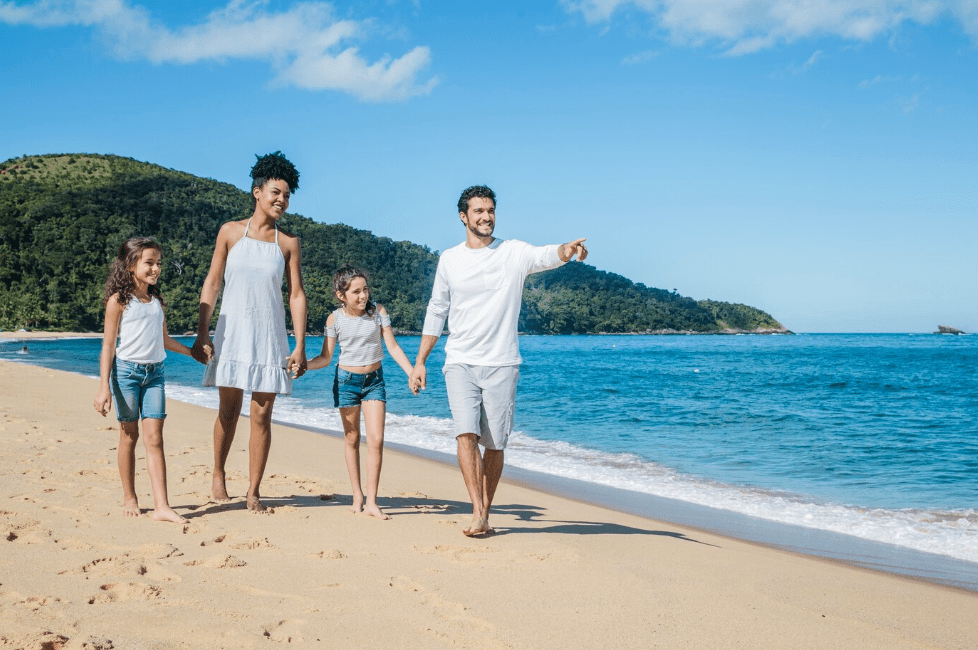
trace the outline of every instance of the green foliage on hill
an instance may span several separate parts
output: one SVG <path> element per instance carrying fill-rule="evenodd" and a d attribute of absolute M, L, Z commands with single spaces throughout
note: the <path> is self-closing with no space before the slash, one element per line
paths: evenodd
<path fill-rule="evenodd" d="M 160 285 L 168 304 L 167 317 L 171 333 L 195 329 L 200 288 L 207 273 L 217 232 L 225 221 L 249 217 L 253 208 L 251 196 L 232 185 L 113 155 L 66 154 L 23 157 L 0 162 L 0 329 L 39 328 L 88 331 L 102 329 L 102 289 L 109 264 L 121 243 L 130 236 L 151 236 L 162 244 L 165 270 Z M 698 302 L 663 290 L 650 288 L 584 264 L 573 264 L 529 277 L 520 324 L 522 331 L 538 333 L 634 332 L 671 330 L 717 332 L 728 329 L 781 328 L 768 314 L 746 306 L 710 301 Z M 369 271 L 374 296 L 388 307 L 396 329 L 420 330 L 438 258 L 428 248 L 407 242 L 398 242 L 341 224 L 324 224 L 290 213 L 279 224 L 300 237 L 303 249 L 303 273 L 309 305 L 309 327 L 318 332 L 334 305 L 330 288 L 332 273 L 343 263 L 353 263 Z"/>

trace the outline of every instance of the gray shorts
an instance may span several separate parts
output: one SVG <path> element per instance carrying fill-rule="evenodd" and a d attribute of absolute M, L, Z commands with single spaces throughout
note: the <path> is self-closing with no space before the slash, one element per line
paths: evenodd
<path fill-rule="evenodd" d="M 487 449 L 504 450 L 513 427 L 516 391 L 519 375 L 519 366 L 476 366 L 465 364 L 446 364 L 443 369 L 447 393 L 457 435 L 472 433 L 479 435 L 479 443 Z"/>

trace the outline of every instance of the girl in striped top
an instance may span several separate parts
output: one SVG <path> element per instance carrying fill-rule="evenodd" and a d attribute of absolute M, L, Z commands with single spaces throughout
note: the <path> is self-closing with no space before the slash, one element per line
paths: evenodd
<path fill-rule="evenodd" d="M 364 271 L 345 265 L 333 277 L 334 294 L 342 306 L 327 317 L 322 353 L 308 362 L 308 370 L 325 368 L 330 364 L 337 342 L 340 348 L 333 386 L 334 407 L 339 407 L 344 429 L 345 458 L 352 486 L 352 512 L 363 512 L 380 519 L 389 519 L 376 502 L 382 459 L 386 410 L 386 392 L 382 366 L 383 354 L 382 340 L 392 357 L 409 377 L 413 367 L 396 341 L 388 314 L 382 305 L 373 303 L 369 297 L 368 276 Z M 361 411 L 365 423 L 367 442 L 367 489 L 365 503 L 360 477 L 360 427 Z"/>

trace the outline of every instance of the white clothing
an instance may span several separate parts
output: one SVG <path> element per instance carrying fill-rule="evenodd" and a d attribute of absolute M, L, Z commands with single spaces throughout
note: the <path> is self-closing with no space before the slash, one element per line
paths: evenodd
<path fill-rule="evenodd" d="M 383 360 L 382 328 L 391 326 L 389 315 L 383 314 L 375 307 L 374 315 L 370 316 L 365 313 L 359 317 L 348 317 L 342 307 L 333 312 L 334 324 L 326 327 L 326 337 L 336 339 L 340 347 L 338 364 L 346 366 L 367 366 Z"/>
<path fill-rule="evenodd" d="M 205 371 L 203 385 L 239 388 L 248 391 L 291 394 L 292 379 L 286 368 L 286 360 L 290 353 L 286 325 L 282 289 L 285 261 L 278 243 L 277 226 L 274 242 L 265 242 L 247 237 L 250 221 L 244 235 L 228 252 L 225 270 L 223 295 L 214 340 L 214 354 Z"/>
<path fill-rule="evenodd" d="M 116 358 L 126 361 L 142 364 L 155 364 L 163 361 L 166 357 L 163 334 L 164 313 L 160 301 L 153 296 L 148 303 L 142 303 L 133 294 L 126 305 L 121 318 L 116 349 Z"/>
<path fill-rule="evenodd" d="M 480 366 L 519 365 L 522 360 L 519 353 L 517 330 L 524 282 L 528 274 L 562 266 L 557 245 L 537 247 L 518 240 L 495 240 L 486 248 L 470 249 L 463 243 L 443 252 L 439 261 L 422 333 L 440 337 L 447 317 L 449 333 L 445 348 L 445 364 L 464 364 Z"/>

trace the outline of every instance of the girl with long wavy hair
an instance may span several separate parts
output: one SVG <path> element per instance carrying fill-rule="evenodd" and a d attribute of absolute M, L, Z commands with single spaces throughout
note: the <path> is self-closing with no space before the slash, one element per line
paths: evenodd
<path fill-rule="evenodd" d="M 150 238 L 130 238 L 120 247 L 116 258 L 111 265 L 104 293 L 105 316 L 103 341 L 100 359 L 100 389 L 94 401 L 95 410 L 106 416 L 115 399 L 116 414 L 120 425 L 120 439 L 118 447 L 118 464 L 123 487 L 124 516 L 138 517 L 141 513 L 135 489 L 135 447 L 139 437 L 139 418 L 143 420 L 143 434 L 154 501 L 153 519 L 178 523 L 187 522 L 168 503 L 165 459 L 162 433 L 165 414 L 165 388 L 164 361 L 167 350 L 191 356 L 191 349 L 170 337 L 166 327 L 163 298 L 157 285 L 162 266 L 162 249 Z"/>

